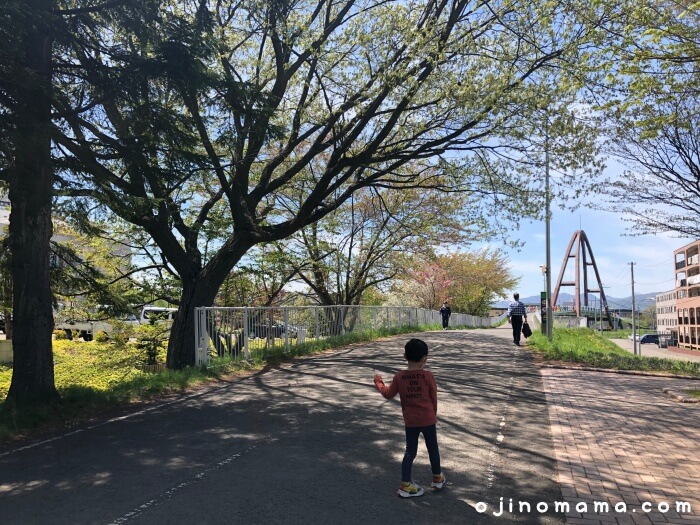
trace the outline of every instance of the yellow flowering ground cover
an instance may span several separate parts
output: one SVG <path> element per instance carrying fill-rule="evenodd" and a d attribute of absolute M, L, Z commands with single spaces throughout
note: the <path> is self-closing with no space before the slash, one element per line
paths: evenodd
<path fill-rule="evenodd" d="M 130 343 L 121 345 L 107 342 L 87 342 L 64 340 L 53 341 L 55 383 L 58 390 L 62 392 L 72 387 L 76 387 L 103 392 L 114 388 L 120 384 L 130 382 L 140 377 L 146 377 L 150 375 L 138 369 L 137 365 L 145 363 L 143 353 L 137 349 L 135 344 Z M 0 400 L 5 398 L 10 386 L 12 371 L 11 366 L 0 365 Z M 165 359 L 165 350 L 163 348 L 159 359 L 162 363 Z"/>

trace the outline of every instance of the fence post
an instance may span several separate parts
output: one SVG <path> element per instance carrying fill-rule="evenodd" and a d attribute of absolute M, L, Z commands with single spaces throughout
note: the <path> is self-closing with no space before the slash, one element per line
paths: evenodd
<path fill-rule="evenodd" d="M 207 334 L 206 325 L 206 309 L 202 307 L 195 307 L 195 341 L 196 349 L 195 362 L 197 366 L 206 366 L 208 361 L 208 343 L 206 335 Z"/>
<path fill-rule="evenodd" d="M 315 332 L 315 339 L 318 341 L 320 338 L 320 331 L 318 313 L 318 307 L 314 305 L 314 312 Z"/>
<path fill-rule="evenodd" d="M 248 361 L 250 359 L 249 342 L 249 317 L 248 313 L 249 311 L 248 307 L 244 307 L 244 328 L 243 333 L 244 343 L 243 348 L 245 357 Z"/>
<path fill-rule="evenodd" d="M 285 352 L 289 354 L 289 322 L 288 307 L 283 307 L 283 318 L 285 334 Z"/>

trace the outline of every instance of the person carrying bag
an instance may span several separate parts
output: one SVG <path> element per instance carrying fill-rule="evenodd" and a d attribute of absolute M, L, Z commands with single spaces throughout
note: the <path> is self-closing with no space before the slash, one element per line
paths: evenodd
<path fill-rule="evenodd" d="M 509 304 L 507 315 L 508 321 L 512 327 L 513 339 L 515 346 L 520 346 L 520 338 L 523 326 L 527 323 L 527 315 L 525 305 L 519 299 L 519 293 L 514 293 L 513 295 L 514 301 Z"/>

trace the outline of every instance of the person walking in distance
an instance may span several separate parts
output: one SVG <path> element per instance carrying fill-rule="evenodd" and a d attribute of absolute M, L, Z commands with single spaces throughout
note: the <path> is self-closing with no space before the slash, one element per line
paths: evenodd
<path fill-rule="evenodd" d="M 404 356 L 408 364 L 407 369 L 395 374 L 390 385 L 386 387 L 380 374 L 375 374 L 374 383 L 384 397 L 390 399 L 399 393 L 405 427 L 406 447 L 401 469 L 401 480 L 397 495 L 403 498 L 422 496 L 425 490 L 412 480 L 412 466 L 417 453 L 419 436 L 422 432 L 428 451 L 432 474 L 431 488 L 442 489 L 446 481 L 441 469 L 436 427 L 437 417 L 437 388 L 434 376 L 431 372 L 423 369 L 428 357 L 428 345 L 420 339 L 411 339 L 406 343 Z"/>
<path fill-rule="evenodd" d="M 509 304 L 508 311 L 508 322 L 511 324 L 513 333 L 513 338 L 515 345 L 520 346 L 520 339 L 523 323 L 523 322 L 527 322 L 527 316 L 525 306 L 519 299 L 519 293 L 514 293 L 513 297 L 514 301 Z"/>
<path fill-rule="evenodd" d="M 451 315 L 451 309 L 449 306 L 447 301 L 445 301 L 439 311 L 442 317 L 442 322 L 443 330 L 447 330 L 449 323 L 449 319 Z"/>

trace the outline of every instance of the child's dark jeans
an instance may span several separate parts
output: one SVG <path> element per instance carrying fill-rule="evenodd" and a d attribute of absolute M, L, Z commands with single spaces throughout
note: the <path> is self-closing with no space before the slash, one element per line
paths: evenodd
<path fill-rule="evenodd" d="M 406 449 L 402 464 L 402 476 L 401 481 L 411 481 L 412 464 L 417 454 L 419 434 L 423 434 L 426 446 L 428 450 L 432 473 L 435 475 L 441 474 L 440 457 L 437 439 L 436 424 L 423 427 L 405 427 L 406 439 Z"/>

